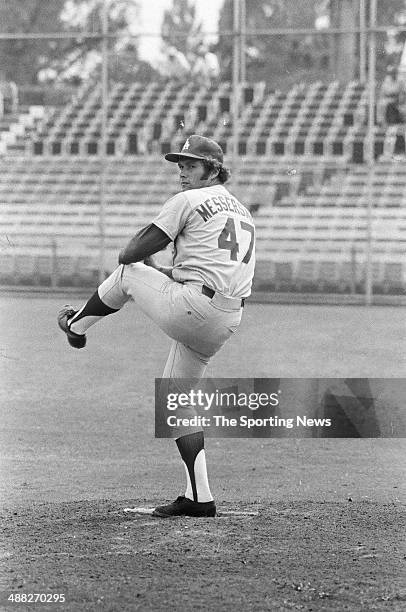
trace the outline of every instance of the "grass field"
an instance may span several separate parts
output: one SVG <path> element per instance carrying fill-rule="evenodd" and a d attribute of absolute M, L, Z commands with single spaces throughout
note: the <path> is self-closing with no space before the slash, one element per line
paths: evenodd
<path fill-rule="evenodd" d="M 1 341 L 1 500 L 2 532 L 0 578 L 0 610 L 31 609 L 5 600 L 10 593 L 66 593 L 66 603 L 56 607 L 66 610 L 404 610 L 406 596 L 404 585 L 405 472 L 404 461 L 406 446 L 404 439 L 308 439 L 206 440 L 210 481 L 220 510 L 249 510 L 259 513 L 255 516 L 161 521 L 148 516 L 129 517 L 121 511 L 128 505 L 153 505 L 182 494 L 184 474 L 173 441 L 153 439 L 154 379 L 163 371 L 169 340 L 131 305 L 90 331 L 87 349 L 73 352 L 56 326 L 55 314 L 65 299 L 3 297 L 0 301 Z M 406 377 L 404 308 L 295 306 L 248 304 L 240 331 L 211 362 L 207 375 L 219 377 Z"/>

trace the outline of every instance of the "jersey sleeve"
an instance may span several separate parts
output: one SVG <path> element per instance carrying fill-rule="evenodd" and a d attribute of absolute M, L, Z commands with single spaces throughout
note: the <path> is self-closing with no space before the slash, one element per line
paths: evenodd
<path fill-rule="evenodd" d="M 125 264 L 136 263 L 163 249 L 169 244 L 171 240 L 169 236 L 159 228 L 157 228 L 154 224 L 150 224 L 142 229 L 136 234 L 122 251 L 119 257 L 119 263 Z"/>
<path fill-rule="evenodd" d="M 166 201 L 161 211 L 152 221 L 153 224 L 159 228 L 174 241 L 177 236 L 185 226 L 186 222 L 192 211 L 192 208 L 188 199 L 183 193 L 179 193 Z"/>

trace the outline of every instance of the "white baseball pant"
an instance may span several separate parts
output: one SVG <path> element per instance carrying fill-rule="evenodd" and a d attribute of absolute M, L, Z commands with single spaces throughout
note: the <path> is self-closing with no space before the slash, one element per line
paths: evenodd
<path fill-rule="evenodd" d="M 234 333 L 240 324 L 242 312 L 240 299 L 228 298 L 216 293 L 211 299 L 202 293 L 202 285 L 194 283 L 178 283 L 158 270 L 140 263 L 121 265 L 98 287 L 99 298 L 108 306 L 114 309 L 120 309 L 129 299 L 133 299 L 145 314 L 149 317 L 173 340 L 162 377 L 171 380 L 166 392 L 182 392 L 177 379 L 187 379 L 197 381 L 203 377 L 210 359 Z M 188 428 L 186 433 L 192 433 L 202 428 Z M 182 415 L 178 410 L 178 417 L 190 416 L 190 410 Z M 182 435 L 178 429 L 177 436 Z"/>

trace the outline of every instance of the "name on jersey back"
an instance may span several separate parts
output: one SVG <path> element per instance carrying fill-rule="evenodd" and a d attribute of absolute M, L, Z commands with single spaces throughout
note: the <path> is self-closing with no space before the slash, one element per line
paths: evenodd
<path fill-rule="evenodd" d="M 251 218 L 250 212 L 235 199 L 233 197 L 223 196 L 218 196 L 214 196 L 205 200 L 200 206 L 196 208 L 196 211 L 203 219 L 206 222 L 220 212 L 233 212 L 247 218 Z"/>

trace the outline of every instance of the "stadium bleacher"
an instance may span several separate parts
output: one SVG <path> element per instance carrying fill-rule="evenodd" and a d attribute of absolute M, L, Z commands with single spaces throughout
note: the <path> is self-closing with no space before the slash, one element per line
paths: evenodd
<path fill-rule="evenodd" d="M 82 284 L 96 281 L 100 189 L 104 187 L 107 259 L 109 270 L 119 249 L 132 233 L 150 221 L 166 198 L 177 191 L 177 178 L 171 165 L 162 163 L 162 154 L 184 142 L 185 133 L 199 132 L 220 141 L 229 160 L 231 148 L 230 85 L 226 83 L 208 90 L 193 82 L 183 85 L 172 82 L 126 85 L 118 82 L 111 87 L 108 105 L 106 180 L 100 183 L 100 153 L 101 117 L 100 88 L 85 85 L 63 109 L 34 107 L 25 110 L 0 132 L 0 198 L 2 247 L 0 279 L 1 283 Z M 256 219 L 258 264 L 255 283 L 256 289 L 353 292 L 363 289 L 368 199 L 372 196 L 373 223 L 374 289 L 383 292 L 405 292 L 406 212 L 406 174 L 404 170 L 404 127 L 375 128 L 375 167 L 370 185 L 365 160 L 366 136 L 366 92 L 363 86 L 353 81 L 344 88 L 337 83 L 298 84 L 287 92 L 267 92 L 263 82 L 243 89 L 238 148 L 240 155 L 230 190 L 251 208 Z"/>

